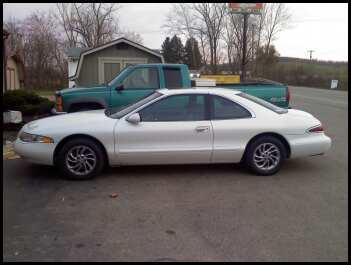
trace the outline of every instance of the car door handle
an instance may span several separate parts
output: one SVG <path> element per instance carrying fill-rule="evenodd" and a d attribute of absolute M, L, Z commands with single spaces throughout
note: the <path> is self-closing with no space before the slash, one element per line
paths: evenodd
<path fill-rule="evenodd" d="M 209 126 L 199 126 L 198 128 L 197 126 L 195 130 L 198 132 L 204 132 L 209 130 Z"/>

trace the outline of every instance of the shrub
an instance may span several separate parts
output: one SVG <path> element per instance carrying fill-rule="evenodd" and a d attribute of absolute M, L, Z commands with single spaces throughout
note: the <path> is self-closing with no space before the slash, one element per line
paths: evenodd
<path fill-rule="evenodd" d="M 49 113 L 51 109 L 54 105 L 54 102 L 52 102 L 46 98 L 41 97 L 33 92 L 24 90 L 11 90 L 13 91 L 8 91 L 4 93 L 3 98 L 3 111 L 12 110 L 21 111 L 23 115 L 37 115 Z"/>

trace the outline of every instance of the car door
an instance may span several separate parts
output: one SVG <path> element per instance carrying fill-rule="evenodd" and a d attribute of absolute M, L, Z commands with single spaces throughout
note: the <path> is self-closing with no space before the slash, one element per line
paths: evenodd
<path fill-rule="evenodd" d="M 254 130 L 255 123 L 254 114 L 243 106 L 229 99 L 215 95 L 211 95 L 209 100 L 211 111 L 211 121 L 214 133 L 213 150 L 211 161 L 213 163 L 235 162 L 239 162 L 244 152 L 247 142 L 251 137 L 251 135 Z"/>
<path fill-rule="evenodd" d="M 163 98 L 138 111 L 141 121 L 136 124 L 131 124 L 123 117 L 117 124 L 115 129 L 116 141 L 116 151 L 117 159 L 120 164 L 177 164 L 200 163 L 209 163 L 212 149 L 212 127 L 205 109 L 206 96 L 198 94 L 186 94 L 182 95 L 174 95 Z"/>
<path fill-rule="evenodd" d="M 111 100 L 110 107 L 121 107 L 135 102 L 149 94 L 155 90 L 159 89 L 159 72 L 157 67 L 147 66 L 143 66 L 134 68 L 129 74 L 122 82 L 122 83 L 117 85 L 117 87 L 112 87 L 111 94 Z M 123 90 L 119 91 L 116 89 L 119 85 L 123 85 Z"/>

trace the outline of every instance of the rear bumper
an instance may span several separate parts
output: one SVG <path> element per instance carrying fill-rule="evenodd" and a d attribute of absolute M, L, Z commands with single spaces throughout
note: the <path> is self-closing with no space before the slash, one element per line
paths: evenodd
<path fill-rule="evenodd" d="M 291 147 L 291 153 L 290 157 L 293 158 L 297 157 L 310 156 L 320 155 L 323 154 L 331 148 L 331 142 L 332 144 L 331 138 L 330 138 L 323 133 L 319 133 L 321 134 L 312 134 L 308 136 L 303 137 L 294 139 L 289 139 L 290 149 Z"/>
<path fill-rule="evenodd" d="M 51 108 L 51 114 L 56 115 L 65 114 L 68 112 L 61 112 L 57 111 L 54 107 L 52 110 Z"/>

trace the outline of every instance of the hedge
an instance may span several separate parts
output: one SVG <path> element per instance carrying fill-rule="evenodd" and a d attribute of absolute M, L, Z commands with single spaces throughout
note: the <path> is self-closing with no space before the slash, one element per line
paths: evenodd
<path fill-rule="evenodd" d="M 21 111 L 23 115 L 35 115 L 48 114 L 53 107 L 55 103 L 45 98 L 41 97 L 33 92 L 24 90 L 12 90 L 4 93 L 3 98 L 3 112 L 9 110 Z"/>

